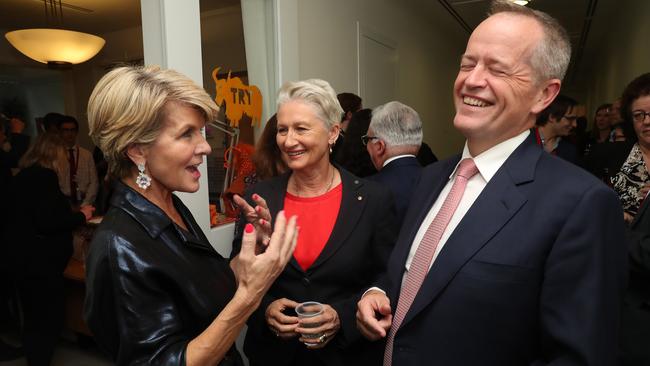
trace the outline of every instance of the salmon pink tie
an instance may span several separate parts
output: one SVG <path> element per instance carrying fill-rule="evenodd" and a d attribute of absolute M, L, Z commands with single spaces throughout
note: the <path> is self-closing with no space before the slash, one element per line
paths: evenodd
<path fill-rule="evenodd" d="M 388 334 L 384 357 L 384 366 L 391 366 L 392 362 L 393 343 L 395 335 L 413 302 L 427 274 L 435 252 L 442 235 L 449 223 L 462 197 L 469 179 L 479 172 L 472 159 L 466 158 L 460 162 L 455 180 L 442 206 L 425 233 L 415 253 L 403 284 L 397 304 L 397 308 L 394 315 L 392 325 Z"/>

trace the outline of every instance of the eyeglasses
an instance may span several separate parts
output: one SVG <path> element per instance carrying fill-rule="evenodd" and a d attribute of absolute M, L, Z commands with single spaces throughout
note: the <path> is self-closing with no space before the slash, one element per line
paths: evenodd
<path fill-rule="evenodd" d="M 379 139 L 379 137 L 373 136 L 364 135 L 360 137 L 363 145 L 365 146 L 372 140 Z"/>
<path fill-rule="evenodd" d="M 637 110 L 632 112 L 632 118 L 634 122 L 640 123 L 644 121 L 646 116 L 650 117 L 650 112 L 646 112 L 641 110 Z"/>

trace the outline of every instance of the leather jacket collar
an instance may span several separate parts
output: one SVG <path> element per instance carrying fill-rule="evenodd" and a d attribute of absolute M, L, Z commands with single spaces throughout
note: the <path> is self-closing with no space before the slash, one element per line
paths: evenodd
<path fill-rule="evenodd" d="M 173 203 L 187 226 L 188 231 L 183 230 L 175 224 L 161 209 L 139 193 L 120 181 L 116 181 L 113 194 L 111 198 L 111 205 L 125 212 L 141 225 L 144 230 L 154 239 L 158 238 L 162 233 L 170 227 L 176 232 L 181 240 L 187 245 L 212 252 L 216 252 L 207 239 L 187 208 L 176 195 L 172 195 Z"/>

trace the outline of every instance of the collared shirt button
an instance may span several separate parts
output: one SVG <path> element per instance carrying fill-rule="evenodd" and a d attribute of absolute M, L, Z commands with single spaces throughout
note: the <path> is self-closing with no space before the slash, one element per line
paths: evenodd
<path fill-rule="evenodd" d="M 359 184 L 359 180 L 354 180 L 354 182 L 355 184 Z"/>
<path fill-rule="evenodd" d="M 310 279 L 307 277 L 305 277 L 302 279 L 303 285 L 308 286 L 310 285 Z"/>
<path fill-rule="evenodd" d="M 364 198 L 362 196 L 358 196 L 357 199 L 359 201 L 360 201 Z"/>

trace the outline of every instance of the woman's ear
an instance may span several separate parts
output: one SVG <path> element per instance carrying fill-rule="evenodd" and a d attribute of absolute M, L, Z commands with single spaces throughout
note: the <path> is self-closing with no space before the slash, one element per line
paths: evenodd
<path fill-rule="evenodd" d="M 340 132 L 340 126 L 337 122 L 337 124 L 335 124 L 330 128 L 329 133 L 328 143 L 330 146 L 335 144 L 339 136 Z"/>
<path fill-rule="evenodd" d="M 142 164 L 146 163 L 146 149 L 143 145 L 139 144 L 131 144 L 127 149 L 126 153 L 129 158 L 135 165 Z"/>

